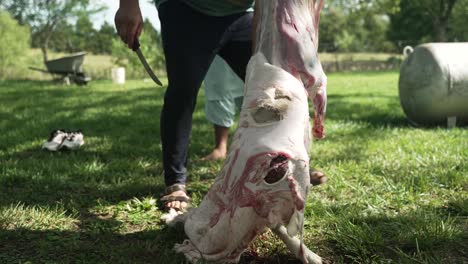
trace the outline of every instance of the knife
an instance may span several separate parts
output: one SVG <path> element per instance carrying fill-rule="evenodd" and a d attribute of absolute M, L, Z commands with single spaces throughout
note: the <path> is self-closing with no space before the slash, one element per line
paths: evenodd
<path fill-rule="evenodd" d="M 162 84 L 161 82 L 154 73 L 143 55 L 140 48 L 140 44 L 138 38 L 135 38 L 134 44 L 132 49 L 137 55 L 140 61 L 144 67 L 146 71 L 153 81 L 160 86 L 162 86 Z"/>

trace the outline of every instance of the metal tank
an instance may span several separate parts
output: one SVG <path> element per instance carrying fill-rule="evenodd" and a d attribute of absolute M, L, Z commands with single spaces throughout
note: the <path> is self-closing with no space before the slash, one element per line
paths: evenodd
<path fill-rule="evenodd" d="M 408 118 L 413 124 L 420 125 L 441 125 L 450 127 L 463 124 L 468 124 L 468 42 L 464 43 L 429 43 L 418 46 L 414 50 L 406 47 L 404 52 L 407 57 L 401 65 L 399 83 L 399 93 L 401 105 Z"/>

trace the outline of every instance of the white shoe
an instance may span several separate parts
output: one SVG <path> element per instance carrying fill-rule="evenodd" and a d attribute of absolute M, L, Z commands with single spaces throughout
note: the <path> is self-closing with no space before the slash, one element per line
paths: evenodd
<path fill-rule="evenodd" d="M 69 132 L 65 138 L 65 139 L 62 144 L 62 147 L 66 148 L 70 150 L 74 150 L 77 149 L 83 145 L 84 143 L 83 135 L 79 129 L 78 131 L 74 132 Z"/>
<path fill-rule="evenodd" d="M 73 132 L 68 132 L 62 129 L 58 129 L 51 132 L 49 138 L 41 147 L 50 151 L 57 151 L 63 148 L 63 149 L 74 150 L 80 148 L 84 143 L 83 135 L 80 130 Z"/>
<path fill-rule="evenodd" d="M 42 146 L 43 149 L 46 149 L 50 151 L 56 151 L 60 149 L 63 143 L 67 136 L 67 134 L 65 131 L 58 129 L 60 130 L 55 130 L 51 132 L 49 138 Z"/>

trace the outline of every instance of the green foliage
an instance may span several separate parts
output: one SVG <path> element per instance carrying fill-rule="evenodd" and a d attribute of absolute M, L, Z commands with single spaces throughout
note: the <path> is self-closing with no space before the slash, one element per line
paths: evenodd
<path fill-rule="evenodd" d="M 73 38 L 74 28 L 72 24 L 65 21 L 59 24 L 55 27 L 54 32 L 50 40 L 48 48 L 53 51 L 66 52 L 72 52 L 77 51 L 74 49 Z M 33 48 L 37 48 L 41 46 L 40 37 L 39 39 L 37 35 L 33 35 Z"/>
<path fill-rule="evenodd" d="M 400 49 L 407 45 L 415 46 L 420 43 L 431 33 L 432 29 L 432 18 L 426 15 L 425 11 L 415 7 L 411 1 L 402 0 L 400 4 L 400 11 L 390 16 L 391 20 L 391 27 L 389 33 L 389 38 L 395 42 Z"/>
<path fill-rule="evenodd" d="M 150 66 L 155 70 L 164 71 L 165 63 L 161 39 L 159 32 L 155 30 L 149 20 L 144 20 L 144 30 L 139 39 L 140 44 L 140 48 Z M 136 54 L 130 49 L 119 39 L 113 39 L 112 44 L 112 54 L 115 64 L 125 67 L 128 75 L 136 77 L 146 77 L 147 75 Z"/>
<path fill-rule="evenodd" d="M 66 22 L 62 23 L 56 27 L 53 37 L 51 38 L 49 48 L 54 51 L 71 53 L 81 51 L 87 51 L 96 54 L 111 54 L 112 45 L 112 41 L 117 38 L 114 26 L 106 22 L 102 24 L 100 29 L 96 30 L 93 26 L 88 16 L 83 16 L 78 19 L 74 25 Z M 40 46 L 37 42 L 35 46 Z"/>
<path fill-rule="evenodd" d="M 26 24 L 30 26 L 32 30 L 33 45 L 40 47 L 43 53 L 43 60 L 47 61 L 47 50 L 52 37 L 57 28 L 60 28 L 62 23 L 66 23 L 69 19 L 77 19 L 100 12 L 105 8 L 94 1 L 92 5 L 90 5 L 90 0 L 69 0 L 65 1 L 59 0 L 39 0 L 35 1 L 25 0 L 1 0 L 0 6 L 9 11 L 22 25 Z"/>
<path fill-rule="evenodd" d="M 467 25 L 468 17 L 468 0 L 460 0 L 460 2 L 455 6 L 453 11 L 453 15 L 449 29 L 448 35 L 451 40 L 460 42 L 464 42 L 468 41 L 468 29 Z"/>
<path fill-rule="evenodd" d="M 339 52 L 377 52 L 390 52 L 394 50 L 393 44 L 386 40 L 386 33 L 389 25 L 387 17 L 377 8 L 364 2 L 356 5 L 350 5 L 350 3 L 344 3 L 341 1 L 333 1 L 323 10 L 320 25 L 320 43 L 319 47 L 321 51 L 332 52 L 338 51 Z"/>
<path fill-rule="evenodd" d="M 356 39 L 355 35 L 352 35 L 345 30 L 342 30 L 336 37 L 336 44 L 339 51 L 345 52 L 349 52 L 353 50 L 359 50 L 359 44 L 356 40 Z"/>
<path fill-rule="evenodd" d="M 93 50 L 93 46 L 97 40 L 93 38 L 96 36 L 96 31 L 94 28 L 89 16 L 85 15 L 81 15 L 83 16 L 79 16 L 74 26 L 73 36 L 74 38 L 74 48 L 80 50 L 85 50 L 89 51 Z"/>
<path fill-rule="evenodd" d="M 400 48 L 409 45 L 414 46 L 425 42 L 456 41 L 468 41 L 468 27 L 465 26 L 468 19 L 468 0 L 421 0 L 417 1 L 409 0 L 400 0 L 398 11 L 389 14 L 391 23 L 389 29 L 388 38 Z"/>
<path fill-rule="evenodd" d="M 9 13 L 0 10 L 0 35 L 2 40 L 0 42 L 0 80 L 10 75 L 14 72 L 16 67 L 21 67 L 30 45 L 30 31 L 28 27 L 19 25 L 17 21 L 12 18 Z"/>
<path fill-rule="evenodd" d="M 111 54 L 112 52 L 113 39 L 116 39 L 117 37 L 114 26 L 106 22 L 105 22 L 97 33 L 95 37 L 97 41 L 94 41 L 96 47 L 94 53 L 105 54 Z"/>
<path fill-rule="evenodd" d="M 319 50 L 327 52 L 334 52 L 338 50 L 338 36 L 341 31 L 345 30 L 346 20 L 346 15 L 341 8 L 330 8 L 325 9 L 322 13 L 320 20 Z"/>
<path fill-rule="evenodd" d="M 468 28 L 466 24 L 468 17 L 468 0 L 374 0 L 370 1 L 360 0 L 347 1 L 343 0 L 329 0 L 322 12 L 320 30 L 320 50 L 328 52 L 339 51 L 359 51 L 400 52 L 403 47 L 407 45 L 415 46 L 421 43 L 433 41 L 468 41 Z"/>

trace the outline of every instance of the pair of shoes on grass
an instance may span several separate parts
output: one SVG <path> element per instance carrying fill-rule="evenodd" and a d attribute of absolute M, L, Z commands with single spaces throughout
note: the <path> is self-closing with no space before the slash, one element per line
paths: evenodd
<path fill-rule="evenodd" d="M 50 151 L 57 151 L 63 149 L 70 150 L 74 150 L 80 148 L 84 143 L 83 135 L 81 130 L 73 131 L 67 131 L 63 129 L 52 130 L 48 139 L 41 147 Z"/>

